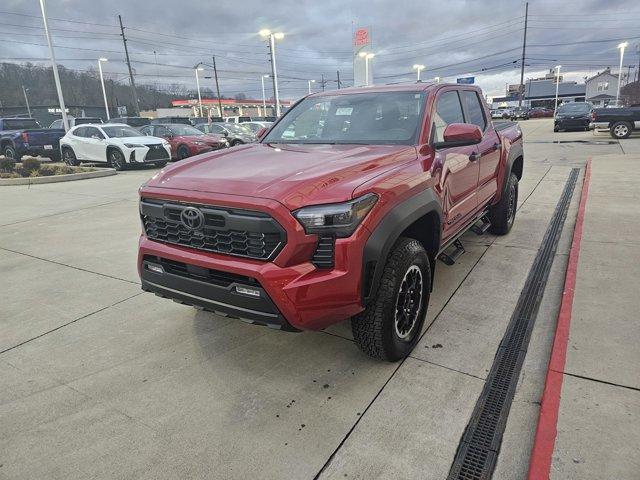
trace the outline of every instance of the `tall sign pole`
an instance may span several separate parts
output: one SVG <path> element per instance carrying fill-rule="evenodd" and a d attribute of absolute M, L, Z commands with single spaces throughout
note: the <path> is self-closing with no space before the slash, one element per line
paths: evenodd
<path fill-rule="evenodd" d="M 136 90 L 134 78 L 127 47 L 127 41 L 124 32 L 124 28 L 122 22 L 121 16 L 118 15 L 119 22 L 121 30 L 121 34 L 123 41 L 125 52 L 126 61 L 128 68 L 129 73 L 130 83 L 134 105 L 134 111 L 137 116 L 141 115 L 140 114 L 138 100 Z"/>
<path fill-rule="evenodd" d="M 46 12 L 45 0 L 40 0 L 41 9 L 44 25 L 45 32 L 50 52 L 53 74 L 60 106 L 63 124 L 65 131 L 68 131 L 69 125 L 60 81 L 55 56 L 54 50 L 49 30 Z"/>
<path fill-rule="evenodd" d="M 521 107 L 523 100 L 525 87 L 524 84 L 525 55 L 526 51 L 527 28 L 528 22 L 528 1 L 525 7 L 525 16 L 524 33 L 523 40 L 522 57 L 521 64 L 520 87 L 520 92 L 518 106 Z"/>

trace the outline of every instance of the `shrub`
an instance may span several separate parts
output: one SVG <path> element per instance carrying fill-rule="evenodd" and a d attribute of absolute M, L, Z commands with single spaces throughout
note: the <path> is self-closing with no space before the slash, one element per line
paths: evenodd
<path fill-rule="evenodd" d="M 0 171 L 4 172 L 9 173 L 14 171 L 16 165 L 14 160 L 10 158 L 4 157 L 0 157 Z"/>
<path fill-rule="evenodd" d="M 22 161 L 22 168 L 26 171 L 31 173 L 32 172 L 36 172 L 40 169 L 41 165 L 41 161 L 37 159 L 32 157 L 25 157 Z"/>

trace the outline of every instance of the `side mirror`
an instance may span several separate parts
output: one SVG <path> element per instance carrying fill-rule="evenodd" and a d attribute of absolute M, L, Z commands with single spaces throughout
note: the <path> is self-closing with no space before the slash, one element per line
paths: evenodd
<path fill-rule="evenodd" d="M 257 139 L 261 139 L 266 133 L 268 129 L 269 128 L 263 127 L 257 131 L 256 135 Z"/>
<path fill-rule="evenodd" d="M 482 131 L 479 126 L 465 123 L 451 123 L 445 129 L 443 135 L 443 141 L 434 143 L 435 149 L 451 147 L 473 145 L 482 141 Z"/>

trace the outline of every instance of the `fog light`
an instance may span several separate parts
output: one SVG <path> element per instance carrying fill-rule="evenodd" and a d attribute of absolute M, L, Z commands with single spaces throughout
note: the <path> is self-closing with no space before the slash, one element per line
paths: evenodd
<path fill-rule="evenodd" d="M 259 297 L 260 295 L 260 290 L 253 288 L 246 287 L 242 286 L 235 286 L 235 289 L 237 293 L 254 297 Z"/>
<path fill-rule="evenodd" d="M 153 264 L 147 264 L 147 268 L 151 271 L 159 274 L 163 274 L 164 272 L 164 270 L 162 266 Z"/>

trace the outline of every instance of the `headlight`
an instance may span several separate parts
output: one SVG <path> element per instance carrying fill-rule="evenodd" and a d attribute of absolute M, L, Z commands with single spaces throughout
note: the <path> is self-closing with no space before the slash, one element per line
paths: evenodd
<path fill-rule="evenodd" d="M 351 235 L 366 216 L 379 198 L 376 194 L 370 193 L 348 202 L 337 204 L 330 204 L 305 207 L 293 212 L 294 216 L 303 226 L 307 234 L 328 233 L 332 233 L 339 237 L 347 237 Z"/>
<path fill-rule="evenodd" d="M 144 146 L 145 145 L 137 144 L 125 144 L 125 147 L 130 148 L 143 148 Z"/>
<path fill-rule="evenodd" d="M 198 141 L 194 141 L 193 144 L 195 145 L 202 146 L 207 144 L 204 142 Z"/>

